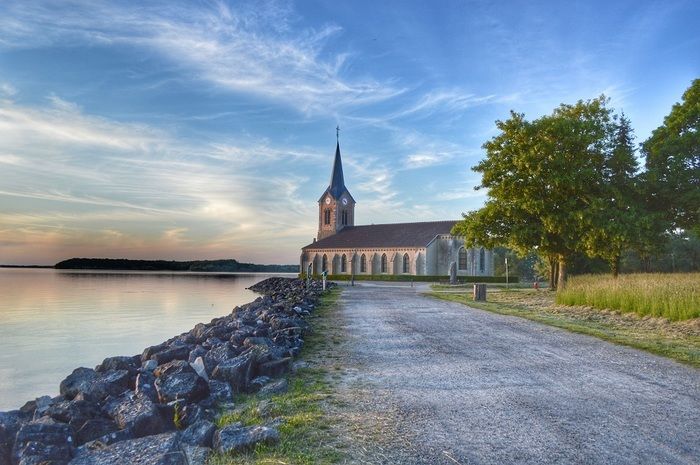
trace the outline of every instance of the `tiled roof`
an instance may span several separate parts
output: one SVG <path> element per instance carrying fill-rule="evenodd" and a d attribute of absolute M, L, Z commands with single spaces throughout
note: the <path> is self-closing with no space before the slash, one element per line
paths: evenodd
<path fill-rule="evenodd" d="M 390 248 L 413 247 L 424 247 L 438 235 L 449 234 L 452 228 L 458 221 L 447 221 L 383 224 L 345 227 L 338 233 L 303 247 L 303 250 L 333 249 L 346 248 Z"/>

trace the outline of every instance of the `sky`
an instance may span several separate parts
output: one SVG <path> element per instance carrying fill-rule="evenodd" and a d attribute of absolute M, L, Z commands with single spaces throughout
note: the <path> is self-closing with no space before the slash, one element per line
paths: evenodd
<path fill-rule="evenodd" d="M 50 264 L 72 257 L 98 257 L 185 260 L 231 258 L 254 263 L 297 263 L 301 247 L 311 242 L 317 231 L 317 200 L 329 183 L 338 124 L 346 185 L 356 200 L 356 224 L 457 219 L 484 204 L 486 192 L 473 190 L 481 179 L 469 169 L 485 156 L 481 145 L 497 133 L 494 123 L 514 110 L 532 119 L 551 112 L 557 105 L 607 95 L 614 110 L 626 112 L 639 143 L 648 137 L 700 72 L 700 3 L 696 1 L 358 1 L 167 1 L 161 2 L 0 0 L 0 264 Z"/>

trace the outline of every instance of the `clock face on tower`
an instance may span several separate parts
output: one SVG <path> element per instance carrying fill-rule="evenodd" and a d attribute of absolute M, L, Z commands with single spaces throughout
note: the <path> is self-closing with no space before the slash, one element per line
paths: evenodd
<path fill-rule="evenodd" d="M 329 197 L 326 197 L 325 202 L 326 204 L 330 204 L 331 200 Z"/>
<path fill-rule="evenodd" d="M 347 198 L 343 198 L 342 200 L 342 204 L 345 205 L 347 205 L 348 201 L 348 199 Z"/>

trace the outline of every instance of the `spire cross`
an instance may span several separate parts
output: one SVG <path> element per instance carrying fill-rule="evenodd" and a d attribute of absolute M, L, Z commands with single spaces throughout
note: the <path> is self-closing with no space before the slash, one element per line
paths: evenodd
<path fill-rule="evenodd" d="M 339 125 L 337 125 L 336 130 L 336 134 L 337 142 L 339 142 L 339 132 L 340 130 Z"/>

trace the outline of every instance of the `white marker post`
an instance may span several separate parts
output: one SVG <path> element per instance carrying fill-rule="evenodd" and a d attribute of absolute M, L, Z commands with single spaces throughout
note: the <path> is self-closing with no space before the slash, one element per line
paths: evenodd
<path fill-rule="evenodd" d="M 326 289 L 326 280 L 327 272 L 325 269 L 322 273 L 322 281 L 323 291 L 327 290 Z"/>

